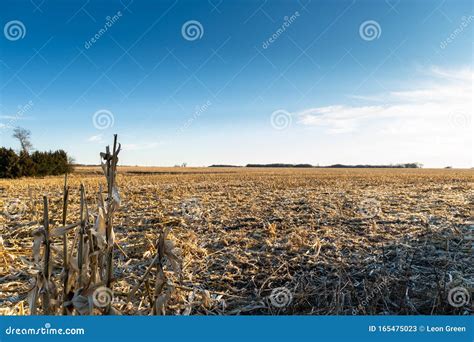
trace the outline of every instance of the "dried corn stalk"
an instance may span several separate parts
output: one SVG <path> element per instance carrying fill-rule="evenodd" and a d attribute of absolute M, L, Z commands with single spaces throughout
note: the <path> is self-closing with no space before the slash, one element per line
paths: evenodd
<path fill-rule="evenodd" d="M 37 312 L 38 299 L 39 301 L 41 297 L 41 303 L 43 314 L 48 315 L 55 313 L 57 301 L 57 289 L 55 283 L 50 278 L 52 266 L 51 259 L 51 246 L 49 222 L 48 203 L 48 199 L 45 195 L 43 198 L 43 226 L 36 229 L 33 233 L 34 240 L 33 247 L 33 270 L 36 274 L 33 281 L 33 285 L 28 294 L 28 300 L 30 307 L 31 314 L 35 315 Z M 44 245 L 42 257 L 41 254 L 41 246 Z"/>
<path fill-rule="evenodd" d="M 113 220 L 114 212 L 119 208 L 121 201 L 118 189 L 115 182 L 120 143 L 117 147 L 117 138 L 115 134 L 113 149 L 106 148 L 106 152 L 101 154 L 103 161 L 102 166 L 107 182 L 107 198 L 104 203 L 101 186 L 99 190 L 98 209 L 94 224 L 90 224 L 90 217 L 86 199 L 85 185 L 81 184 L 80 189 L 80 218 L 79 222 L 66 226 L 68 197 L 67 177 L 65 178 L 63 196 L 62 226 L 50 231 L 50 227 L 47 196 L 43 200 L 43 225 L 33 232 L 33 261 L 32 265 L 34 276 L 32 287 L 29 292 L 28 299 L 31 314 L 36 314 L 38 310 L 38 302 L 41 302 L 43 314 L 55 314 L 58 304 L 62 305 L 62 314 L 68 314 L 75 310 L 79 315 L 93 314 L 95 307 L 104 309 L 104 313 L 118 313 L 111 306 L 111 301 L 113 297 L 111 286 L 113 279 L 113 257 L 114 241 Z M 62 296 L 58 296 L 55 283 L 51 278 L 53 264 L 51 254 L 53 248 L 52 239 L 61 237 L 63 246 L 62 251 L 63 255 L 62 280 Z M 97 289 L 103 289 L 110 295 L 110 299 L 105 305 L 95 299 L 104 297 L 99 293 Z M 69 231 L 74 231 L 74 239 L 71 250 L 68 249 L 68 235 Z"/>

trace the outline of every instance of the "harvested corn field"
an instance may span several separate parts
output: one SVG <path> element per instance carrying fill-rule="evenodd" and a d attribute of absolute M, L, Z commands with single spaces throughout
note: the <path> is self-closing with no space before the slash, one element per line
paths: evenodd
<path fill-rule="evenodd" d="M 133 315 L 163 314 L 220 315 L 256 314 L 260 315 L 303 314 L 321 315 L 440 314 L 473 314 L 472 293 L 474 271 L 472 238 L 473 170 L 375 169 L 155 168 L 119 168 L 116 181 L 120 194 L 120 206 L 114 213 L 115 244 L 110 313 Z M 38 179 L 0 180 L 0 198 L 3 214 L 0 218 L 0 309 L 2 314 L 31 314 L 27 294 L 32 292 L 44 252 L 33 258 L 34 231 L 45 222 L 43 196 L 49 198 L 49 221 L 51 236 L 51 280 L 57 287 L 55 296 L 50 297 L 52 314 L 61 314 L 64 272 L 62 237 L 54 233 L 62 224 L 64 177 Z M 68 176 L 69 194 L 66 225 L 80 221 L 80 186 L 83 182 L 89 229 L 93 230 L 100 205 L 97 192 L 101 185 L 107 194 L 107 184 L 100 168 L 84 167 Z M 96 314 L 100 308 L 89 300 L 90 310 L 80 311 L 73 302 L 69 314 Z M 166 262 L 161 274 L 155 270 L 156 254 Z M 161 276 L 162 297 L 154 297 L 156 279 Z M 69 251 L 78 240 L 73 228 L 68 235 Z M 166 231 L 168 237 L 162 237 L 163 253 L 159 252 L 159 235 Z M 84 289 L 91 284 L 92 274 L 85 274 Z"/>

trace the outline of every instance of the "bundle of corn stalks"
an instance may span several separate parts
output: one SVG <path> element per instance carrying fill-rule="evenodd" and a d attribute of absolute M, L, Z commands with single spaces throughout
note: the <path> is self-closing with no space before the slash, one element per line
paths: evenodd
<path fill-rule="evenodd" d="M 61 313 L 65 315 L 89 315 L 98 313 L 107 314 L 120 314 L 120 308 L 113 307 L 114 297 L 113 287 L 114 279 L 114 247 L 116 246 L 113 222 L 114 214 L 122 202 L 116 182 L 118 157 L 121 147 L 117 142 L 117 135 L 115 135 L 112 152 L 107 145 L 105 153 L 101 153 L 101 166 L 107 182 L 107 193 L 104 201 L 102 186 L 99 186 L 97 212 L 91 215 L 86 198 L 86 191 L 84 185 L 80 185 L 80 204 L 79 221 L 68 225 L 66 224 L 69 193 L 66 174 L 63 192 L 62 226 L 51 229 L 50 225 L 48 205 L 49 201 L 47 196 L 43 196 L 43 224 L 33 232 L 34 241 L 33 248 L 33 263 L 31 267 L 34 277 L 28 299 L 31 314 L 38 314 L 41 307 L 41 314 L 51 315 Z M 164 269 L 168 261 L 176 275 L 180 273 L 180 260 L 176 249 L 171 241 L 166 239 L 169 229 L 162 229 L 157 242 L 156 254 L 142 278 L 128 295 L 129 300 L 145 282 L 148 291 L 148 278 L 153 268 L 156 268 L 154 295 L 148 293 L 150 300 L 150 314 L 164 314 L 166 304 L 173 290 L 173 286 L 167 279 Z M 53 258 L 60 255 L 61 251 L 57 246 L 56 241 L 62 243 L 62 270 L 59 276 L 62 284 L 58 286 L 52 276 L 54 267 L 61 262 Z M 74 236 L 72 243 L 69 238 L 70 234 Z M 62 286 L 62 292 L 57 290 Z"/>

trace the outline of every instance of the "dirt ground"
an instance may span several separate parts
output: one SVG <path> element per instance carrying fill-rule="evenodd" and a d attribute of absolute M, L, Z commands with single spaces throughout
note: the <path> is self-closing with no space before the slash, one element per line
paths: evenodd
<path fill-rule="evenodd" d="M 113 307 L 123 314 L 144 315 L 151 311 L 145 282 L 128 302 L 127 296 L 143 274 L 153 258 L 158 231 L 165 226 L 171 227 L 170 237 L 180 250 L 181 274 L 170 274 L 173 290 L 165 314 L 202 314 L 215 315 L 258 314 L 374 315 L 389 314 L 473 314 L 472 291 L 474 286 L 473 227 L 473 170 L 385 169 L 261 169 L 231 168 L 144 168 L 122 167 L 116 179 L 122 202 L 116 214 L 114 227 L 116 236 L 114 296 Z M 32 232 L 42 221 L 42 195 L 48 195 L 53 230 L 61 224 L 63 177 L 48 177 L 40 179 L 0 180 L 0 237 L 0 314 L 28 314 L 27 294 L 33 277 L 32 256 Z M 91 217 L 95 214 L 99 184 L 106 184 L 98 168 L 80 167 L 69 177 L 70 197 L 67 223 L 79 220 L 79 184 L 85 184 Z M 53 243 L 53 278 L 60 284 L 62 251 L 61 239 Z"/>

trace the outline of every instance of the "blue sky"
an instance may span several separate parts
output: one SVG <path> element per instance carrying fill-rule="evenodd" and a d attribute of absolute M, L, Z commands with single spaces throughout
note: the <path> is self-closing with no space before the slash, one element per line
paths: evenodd
<path fill-rule="evenodd" d="M 232 164 L 283 162 L 291 163 L 334 164 L 420 162 L 429 167 L 472 167 L 472 52 L 474 17 L 471 1 L 308 1 L 130 1 L 7 1 L 2 1 L 0 15 L 3 32 L 0 43 L 0 145 L 18 148 L 18 143 L 11 138 L 12 127 L 21 126 L 31 130 L 33 145 L 39 150 L 64 148 L 80 163 L 98 163 L 98 154 L 117 132 L 124 147 L 121 163 L 132 165 L 172 165 L 184 162 L 197 166 L 219 163 Z"/>

